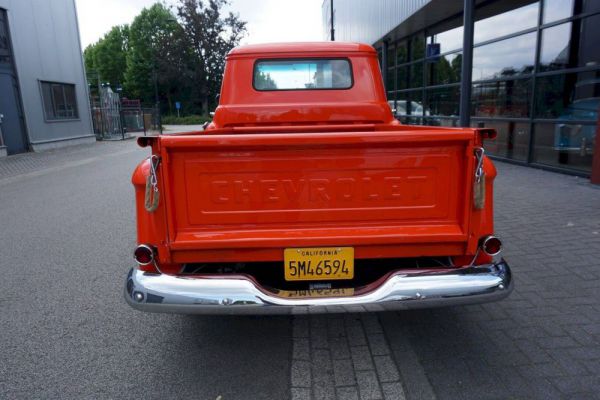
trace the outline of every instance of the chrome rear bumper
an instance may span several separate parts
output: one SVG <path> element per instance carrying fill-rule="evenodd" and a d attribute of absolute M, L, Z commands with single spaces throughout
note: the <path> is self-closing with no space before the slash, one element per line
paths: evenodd
<path fill-rule="evenodd" d="M 496 301 L 508 296 L 513 288 L 510 268 L 505 260 L 496 263 L 436 272 L 419 272 L 405 273 L 399 271 L 390 275 L 380 286 L 364 294 L 346 297 L 308 298 L 291 299 L 280 297 L 263 289 L 247 276 L 239 275 L 225 278 L 207 277 L 181 277 L 163 274 L 152 274 L 133 269 L 128 274 L 125 287 L 125 299 L 130 306 L 141 311 L 189 314 L 293 314 L 380 311 L 422 308 L 472 304 Z"/>

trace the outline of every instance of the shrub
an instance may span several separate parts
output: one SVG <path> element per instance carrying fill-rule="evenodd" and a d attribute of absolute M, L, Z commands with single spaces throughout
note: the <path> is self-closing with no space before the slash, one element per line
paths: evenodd
<path fill-rule="evenodd" d="M 175 115 L 166 115 L 161 117 L 161 121 L 163 125 L 200 125 L 207 121 L 211 122 L 212 118 L 208 116 L 192 115 L 178 117 Z"/>

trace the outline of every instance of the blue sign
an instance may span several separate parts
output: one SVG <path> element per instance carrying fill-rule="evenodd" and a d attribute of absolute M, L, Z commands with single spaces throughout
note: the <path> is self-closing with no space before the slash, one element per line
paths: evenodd
<path fill-rule="evenodd" d="M 430 43 L 432 44 L 427 44 L 426 49 L 426 54 L 427 62 L 436 62 L 439 60 L 439 56 L 441 48 L 439 43 Z"/>
<path fill-rule="evenodd" d="M 177 110 L 181 109 L 181 103 L 179 102 L 175 102 L 175 106 Z"/>

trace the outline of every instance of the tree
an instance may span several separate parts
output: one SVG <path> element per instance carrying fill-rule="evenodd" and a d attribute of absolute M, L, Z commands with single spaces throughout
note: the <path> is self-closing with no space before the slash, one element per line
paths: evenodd
<path fill-rule="evenodd" d="M 265 73 L 261 71 L 256 71 L 254 78 L 254 85 L 257 89 L 264 90 L 277 90 L 277 84 L 272 78 L 269 73 Z M 316 81 L 316 76 L 315 79 Z"/>
<path fill-rule="evenodd" d="M 96 54 L 97 44 L 89 44 L 85 49 L 83 53 L 84 63 L 87 75 L 87 79 L 90 84 L 94 84 L 98 79 L 97 75 Z"/>
<path fill-rule="evenodd" d="M 103 81 L 108 82 L 114 87 L 124 82 L 124 77 L 126 69 L 126 58 L 128 47 L 129 27 L 126 25 L 113 27 L 97 44 L 95 51 L 95 60 L 98 71 Z"/>
<path fill-rule="evenodd" d="M 97 42 L 87 47 L 84 52 L 84 60 L 89 79 L 94 82 L 98 79 L 104 82 L 109 82 L 111 86 L 116 87 L 124 81 L 124 76 L 126 68 L 126 59 L 128 44 L 129 27 L 126 25 L 114 27 Z"/>
<path fill-rule="evenodd" d="M 181 0 L 181 5 L 177 7 L 179 20 L 184 32 L 190 51 L 191 61 L 190 66 L 192 71 L 194 86 L 193 100 L 198 104 L 204 113 L 208 113 L 209 107 L 213 106 L 220 89 L 226 54 L 237 45 L 246 32 L 246 22 L 240 20 L 238 16 L 230 12 L 227 16 L 222 16 L 221 8 L 229 2 L 226 0 Z"/>
<path fill-rule="evenodd" d="M 168 8 L 157 2 L 149 8 L 144 8 L 140 14 L 133 21 L 129 29 L 128 50 L 126 60 L 125 83 L 125 91 L 128 96 L 141 99 L 148 103 L 154 98 L 154 85 L 164 71 L 159 71 L 159 61 L 166 51 L 165 44 L 170 42 L 181 28 L 174 16 Z"/>
<path fill-rule="evenodd" d="M 231 13 L 224 15 L 221 10 L 228 0 L 179 0 L 177 16 L 161 3 L 157 3 L 148 8 L 144 8 L 129 26 L 116 26 L 97 42 L 85 48 L 84 57 L 90 81 L 97 79 L 99 75 L 102 82 L 109 82 L 114 86 L 123 83 L 123 94 L 128 97 L 141 99 L 145 104 L 154 104 L 156 92 L 163 111 L 174 112 L 174 101 L 180 101 L 188 113 L 207 113 L 220 89 L 226 54 L 239 43 L 246 31 L 245 23 Z"/>

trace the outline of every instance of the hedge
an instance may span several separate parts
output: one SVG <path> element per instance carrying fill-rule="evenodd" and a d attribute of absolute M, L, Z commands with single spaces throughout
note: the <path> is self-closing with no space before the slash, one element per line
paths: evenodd
<path fill-rule="evenodd" d="M 177 117 L 176 115 L 166 115 L 161 117 L 161 121 L 163 125 L 200 125 L 207 121 L 211 122 L 212 118 L 208 116 L 193 115 Z"/>

